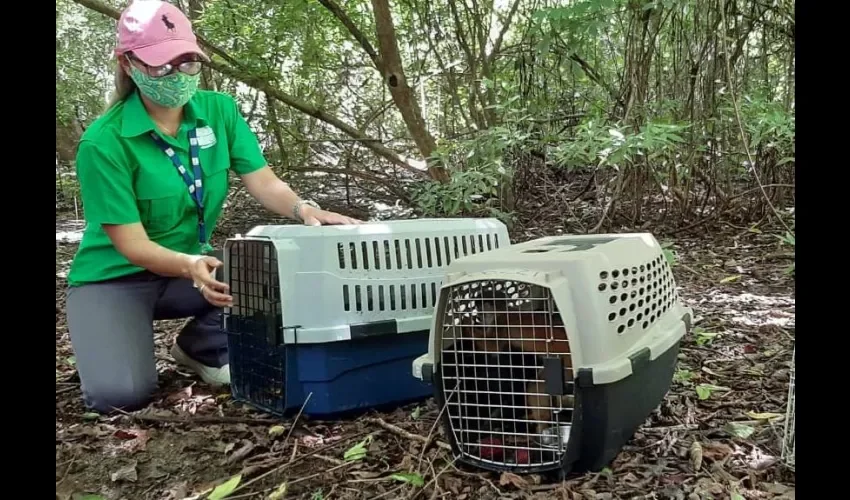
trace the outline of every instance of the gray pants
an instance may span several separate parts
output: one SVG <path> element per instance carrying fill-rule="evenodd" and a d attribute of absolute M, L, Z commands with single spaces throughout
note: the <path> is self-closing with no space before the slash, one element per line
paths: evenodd
<path fill-rule="evenodd" d="M 130 412 L 147 404 L 158 384 L 154 350 L 153 321 L 194 317 L 177 336 L 177 344 L 191 358 L 207 366 L 220 367 L 228 363 L 226 337 L 220 326 L 221 309 L 209 304 L 188 279 L 168 278 L 148 272 L 142 272 L 124 278 L 69 288 L 67 295 L 67 318 L 84 400 L 87 406 L 101 412 L 110 412 L 116 407 Z"/>

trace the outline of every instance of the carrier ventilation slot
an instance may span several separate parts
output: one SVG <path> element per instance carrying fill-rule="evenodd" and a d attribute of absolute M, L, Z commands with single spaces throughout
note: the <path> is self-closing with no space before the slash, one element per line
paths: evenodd
<path fill-rule="evenodd" d="M 413 284 L 385 285 L 342 285 L 343 301 L 343 307 L 346 312 L 353 310 L 357 312 L 410 310 L 426 310 L 435 307 L 437 299 L 438 285 L 437 281 L 431 281 Z"/>
<path fill-rule="evenodd" d="M 486 280 L 449 287 L 441 319 L 442 329 L 440 367 L 444 399 L 454 441 L 462 452 L 472 458 L 493 464 L 515 467 L 537 467 L 559 463 L 566 450 L 574 405 L 572 360 L 566 331 L 549 289 L 528 284 L 501 280 Z"/>
<path fill-rule="evenodd" d="M 337 243 L 339 268 L 354 270 L 397 270 L 435 268 L 441 268 L 450 264 L 453 259 L 499 248 L 500 242 L 496 233 L 474 235 L 412 238 L 385 240 L 368 240 Z"/>
<path fill-rule="evenodd" d="M 670 266 L 664 256 L 660 255 L 650 261 L 634 266 L 604 270 L 599 273 L 598 291 L 605 296 L 610 307 L 606 319 L 616 326 L 617 333 L 622 334 L 635 328 L 648 329 L 670 308 L 674 306 L 678 300 L 675 284 Z"/>

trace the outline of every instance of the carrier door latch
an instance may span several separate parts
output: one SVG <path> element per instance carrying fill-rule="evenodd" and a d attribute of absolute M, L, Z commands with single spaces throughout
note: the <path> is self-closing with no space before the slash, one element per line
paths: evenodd
<path fill-rule="evenodd" d="M 543 372 L 542 374 L 546 393 L 551 396 L 562 396 L 567 395 L 567 390 L 563 366 L 563 357 L 548 355 L 543 358 Z"/>
<path fill-rule="evenodd" d="M 434 366 L 430 363 L 424 363 L 421 368 L 422 380 L 428 383 L 433 383 L 434 373 Z"/>

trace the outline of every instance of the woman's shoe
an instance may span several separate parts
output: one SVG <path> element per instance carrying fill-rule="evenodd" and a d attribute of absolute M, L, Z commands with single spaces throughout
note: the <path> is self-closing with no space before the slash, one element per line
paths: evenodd
<path fill-rule="evenodd" d="M 229 363 L 219 368 L 212 367 L 204 365 L 188 356 L 175 342 L 171 348 L 170 353 L 177 363 L 186 367 L 197 373 L 204 382 L 212 386 L 230 385 L 230 376 Z"/>

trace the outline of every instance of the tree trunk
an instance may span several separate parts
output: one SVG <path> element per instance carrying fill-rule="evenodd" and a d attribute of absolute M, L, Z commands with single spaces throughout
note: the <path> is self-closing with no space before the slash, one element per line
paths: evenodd
<path fill-rule="evenodd" d="M 437 147 L 435 141 L 428 131 L 413 91 L 406 80 L 401 59 L 388 0 L 371 0 L 374 13 L 381 64 L 380 71 L 395 103 L 418 149 L 428 164 L 428 171 L 433 179 L 444 183 L 450 180 L 448 173 L 444 167 L 435 164 L 431 156 Z"/>
<path fill-rule="evenodd" d="M 377 155 L 406 170 L 417 176 L 426 177 L 426 173 L 412 165 L 407 159 L 403 158 L 397 153 L 338 118 L 320 109 L 283 92 L 274 86 L 266 79 L 245 73 L 237 60 L 196 33 L 200 45 L 210 51 L 209 55 L 217 55 L 230 64 L 218 63 L 213 59 L 207 66 L 230 78 L 269 95 L 282 103 L 328 124 L 357 140 Z M 72 0 L 76 3 L 116 20 L 120 18 L 120 11 L 105 3 L 101 0 Z"/>

